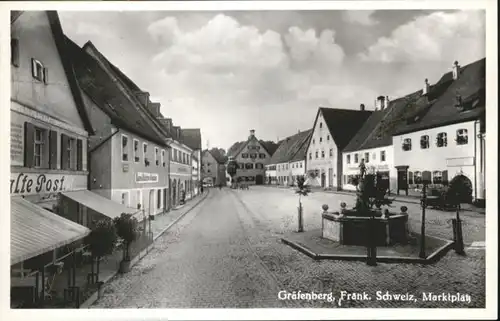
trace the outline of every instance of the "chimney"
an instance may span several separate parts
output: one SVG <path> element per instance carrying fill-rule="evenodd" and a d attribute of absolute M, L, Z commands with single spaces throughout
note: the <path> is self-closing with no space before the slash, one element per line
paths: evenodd
<path fill-rule="evenodd" d="M 452 68 L 453 76 L 453 80 L 457 80 L 460 74 L 460 66 L 458 62 L 459 61 L 455 61 L 453 66 Z"/>
<path fill-rule="evenodd" d="M 135 95 L 139 100 L 141 103 L 143 105 L 147 107 L 148 106 L 149 98 L 150 94 L 148 92 L 138 91 L 140 92 L 136 92 Z"/>
<path fill-rule="evenodd" d="M 428 84 L 428 80 L 427 77 L 424 81 L 424 83 L 422 95 L 427 95 L 429 93 L 430 87 L 429 82 Z"/>
<path fill-rule="evenodd" d="M 155 117 L 158 118 L 161 116 L 160 110 L 161 104 L 159 103 L 148 102 L 148 108 Z"/>
<path fill-rule="evenodd" d="M 250 130 L 250 134 L 249 138 L 251 138 L 255 136 L 255 130 L 253 129 Z"/>
<path fill-rule="evenodd" d="M 360 104 L 360 109 L 361 111 L 365 111 L 365 105 L 364 104 Z"/>
<path fill-rule="evenodd" d="M 384 110 L 386 103 L 386 97 L 382 96 L 378 96 L 376 100 L 376 110 Z"/>

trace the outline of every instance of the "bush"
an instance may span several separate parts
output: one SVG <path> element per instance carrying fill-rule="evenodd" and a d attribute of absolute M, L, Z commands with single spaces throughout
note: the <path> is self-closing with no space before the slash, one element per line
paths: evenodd
<path fill-rule="evenodd" d="M 138 223 L 137 219 L 130 214 L 122 213 L 120 217 L 113 218 L 114 224 L 116 228 L 117 234 L 120 238 L 122 238 L 125 244 L 124 260 L 126 261 L 130 260 L 129 249 L 131 243 L 137 239 L 138 235 Z"/>
<path fill-rule="evenodd" d="M 97 222 L 95 226 L 91 231 L 89 235 L 85 238 L 84 243 L 89 245 L 89 249 L 94 257 L 101 257 L 112 253 L 114 249 L 117 239 L 117 235 L 115 226 L 111 220 L 104 219 Z"/>

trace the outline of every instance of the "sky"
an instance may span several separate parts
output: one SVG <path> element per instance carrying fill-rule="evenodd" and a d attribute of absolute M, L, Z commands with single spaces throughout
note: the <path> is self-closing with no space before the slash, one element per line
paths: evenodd
<path fill-rule="evenodd" d="M 276 141 L 304 130 L 312 128 L 318 107 L 358 109 L 362 102 L 368 110 L 373 109 L 376 97 L 382 95 L 396 98 L 421 89 L 426 78 L 432 84 L 451 69 L 454 60 L 464 65 L 485 57 L 485 11 L 361 10 L 319 10 L 315 11 L 187 11 L 59 12 L 64 32 L 80 46 L 90 40 L 104 55 L 143 90 L 150 93 L 152 102 L 161 102 L 161 111 L 164 116 L 173 119 L 174 125 L 184 128 L 201 128 L 203 148 L 221 147 L 227 150 L 234 142 L 247 139 L 251 128 L 259 139 Z"/>

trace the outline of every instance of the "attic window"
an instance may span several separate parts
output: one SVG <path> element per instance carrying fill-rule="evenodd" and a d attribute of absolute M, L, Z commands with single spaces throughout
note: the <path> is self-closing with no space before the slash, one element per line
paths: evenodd
<path fill-rule="evenodd" d="M 47 68 L 45 68 L 41 62 L 33 58 L 32 59 L 32 74 L 33 78 L 37 80 L 46 84 L 48 83 L 48 73 Z"/>
<path fill-rule="evenodd" d="M 405 138 L 402 145 L 402 149 L 405 151 L 410 151 L 412 147 L 411 140 L 410 138 L 406 138 L 406 140 Z"/>

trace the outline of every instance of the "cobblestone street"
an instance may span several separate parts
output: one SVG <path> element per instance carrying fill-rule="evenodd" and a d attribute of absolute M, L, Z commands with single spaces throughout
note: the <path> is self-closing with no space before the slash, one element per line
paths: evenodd
<path fill-rule="evenodd" d="M 261 187 L 253 187 L 244 191 L 213 189 L 206 199 L 157 240 L 153 251 L 143 259 L 127 274 L 118 276 L 104 287 L 104 296 L 91 308 L 201 308 L 334 307 L 339 307 L 338 303 L 325 300 L 304 301 L 280 300 L 277 295 L 281 291 L 311 293 L 331 293 L 338 298 L 341 291 L 367 293 L 372 299 L 363 301 L 343 300 L 340 307 L 440 307 L 444 308 L 485 307 L 485 252 L 483 248 L 469 249 L 465 257 L 458 256 L 452 250 L 436 264 L 427 266 L 404 264 L 380 264 L 372 268 L 361 262 L 331 261 L 315 261 L 280 242 L 280 237 L 285 233 L 293 231 L 297 223 L 296 207 L 299 200 L 293 191 Z M 320 216 L 321 204 L 328 203 L 333 210 L 342 199 L 352 204 L 354 198 L 348 195 L 337 195 L 318 192 L 302 199 L 305 209 L 305 229 L 318 228 L 321 224 Z M 484 217 L 464 213 L 466 242 L 484 241 Z M 471 303 L 458 303 L 427 301 L 420 300 L 422 292 L 470 294 Z M 429 210 L 428 219 L 446 223 L 427 228 L 428 233 L 451 236 L 451 229 L 445 221 L 455 214 Z M 376 291 L 414 294 L 418 300 L 409 302 L 391 300 L 379 301 L 376 297 Z M 411 217 L 411 227 L 416 228 L 419 219 Z M 419 207 L 408 205 L 410 213 Z"/>

